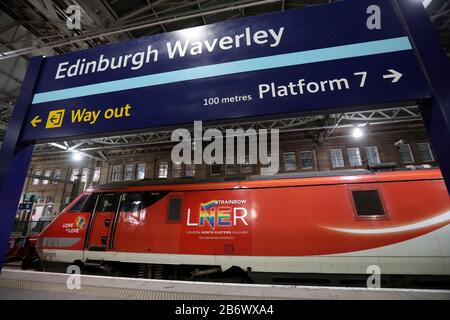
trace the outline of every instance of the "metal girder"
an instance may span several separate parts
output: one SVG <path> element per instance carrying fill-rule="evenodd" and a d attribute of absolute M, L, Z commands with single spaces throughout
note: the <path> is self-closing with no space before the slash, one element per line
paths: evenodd
<path fill-rule="evenodd" d="M 373 125 L 406 122 L 417 122 L 421 120 L 420 112 L 417 106 L 410 106 L 406 107 L 387 108 L 376 110 L 371 110 L 324 115 L 249 121 L 242 121 L 237 123 L 233 123 L 216 125 L 203 125 L 203 131 L 211 128 L 215 128 L 225 133 L 229 129 L 235 130 L 240 129 L 244 130 L 251 129 L 278 129 L 280 133 L 289 134 L 305 132 L 317 132 L 317 139 L 319 143 L 334 133 L 338 129 L 352 127 L 356 124 L 368 124 Z M 154 148 L 151 150 L 158 151 L 169 148 L 172 143 L 171 138 L 173 129 L 164 130 L 130 135 L 106 137 L 75 141 L 65 141 L 64 145 L 51 143 L 37 145 L 34 153 L 36 156 L 53 154 L 60 154 L 66 152 L 78 151 L 83 153 L 87 156 L 95 159 L 104 161 L 108 159 L 108 151 L 122 149 L 132 148 L 136 149 L 141 148 Z M 93 156 L 92 153 L 97 153 L 99 157 Z M 191 131 L 192 133 L 192 128 L 185 128 Z"/>
<path fill-rule="evenodd" d="M 147 5 L 129 13 L 124 15 L 117 20 L 122 22 L 130 20 L 130 19 L 138 17 L 145 13 L 149 11 L 152 11 L 154 16 L 158 19 L 157 13 L 156 15 L 155 13 L 154 6 L 156 6 L 164 2 L 164 0 L 158 0 L 160 1 L 156 1 L 150 2 L 152 1 L 147 1 Z"/>
<path fill-rule="evenodd" d="M 401 118 L 404 119 L 408 118 L 417 119 L 421 119 L 420 111 L 417 106 L 409 106 L 411 107 L 388 108 L 384 109 L 370 110 L 366 111 L 352 112 L 342 114 L 343 119 L 347 120 L 358 121 L 377 121 L 395 119 Z"/>
<path fill-rule="evenodd" d="M 448 55 L 450 55 L 450 2 L 447 0 L 432 0 L 427 8 L 430 18 L 436 30 L 440 36 L 441 41 L 444 46 L 446 50 Z"/>
<path fill-rule="evenodd" d="M 72 146 L 68 146 L 68 144 L 62 145 L 58 143 L 48 143 L 48 145 L 65 151 L 70 153 L 77 152 L 81 154 L 86 157 L 92 158 L 98 160 L 103 161 L 106 159 L 100 158 L 89 153 L 87 153 L 82 150 L 76 149 L 78 148 L 82 145 L 88 142 L 84 141 L 81 141 L 83 142 L 79 142 Z"/>
<path fill-rule="evenodd" d="M 74 184 L 77 182 L 75 181 L 69 180 L 56 178 L 52 177 L 48 177 L 44 175 L 28 174 L 27 177 L 32 179 L 36 179 L 45 180 L 51 182 L 61 183 Z"/>
<path fill-rule="evenodd" d="M 45 43 L 45 48 L 60 48 L 69 45 L 82 43 L 91 40 L 137 30 L 155 26 L 162 23 L 165 24 L 188 20 L 193 18 L 200 17 L 203 15 L 208 15 L 236 10 L 242 8 L 271 3 L 278 2 L 281 0 L 262 0 L 258 1 L 250 2 L 230 7 L 229 4 L 220 8 L 206 10 L 200 13 L 198 10 L 193 13 L 188 14 L 184 13 L 182 15 L 178 14 L 170 18 L 165 18 L 164 20 L 156 21 L 148 21 L 136 23 L 128 25 L 120 25 L 98 31 L 87 32 L 74 36 L 69 39 L 58 40 Z M 32 53 L 34 51 L 40 48 L 39 46 L 29 46 L 24 48 L 13 50 L 6 52 L 0 53 L 0 60 L 13 57 Z"/>

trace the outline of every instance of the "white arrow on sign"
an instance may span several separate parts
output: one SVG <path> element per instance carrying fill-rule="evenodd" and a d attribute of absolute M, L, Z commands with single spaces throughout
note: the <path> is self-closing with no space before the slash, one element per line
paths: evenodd
<path fill-rule="evenodd" d="M 383 78 L 386 79 L 392 78 L 392 79 L 391 83 L 395 83 L 399 81 L 399 80 L 402 76 L 402 73 L 399 72 L 393 69 L 389 69 L 387 70 L 391 73 L 389 74 L 383 75 Z"/>

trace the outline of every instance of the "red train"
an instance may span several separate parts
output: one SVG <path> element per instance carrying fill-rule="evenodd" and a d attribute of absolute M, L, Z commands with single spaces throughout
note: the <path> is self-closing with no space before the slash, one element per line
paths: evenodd
<path fill-rule="evenodd" d="M 126 269 L 142 276 L 162 277 L 164 269 L 166 277 L 173 278 L 178 274 L 200 275 L 235 268 L 251 275 L 270 272 L 286 274 L 366 274 L 367 266 L 378 265 L 383 274 L 450 276 L 450 198 L 439 169 L 379 172 L 357 170 L 340 172 L 307 174 L 292 176 L 277 176 L 273 178 L 250 177 L 234 181 L 184 182 L 145 180 L 107 184 L 93 188 L 77 197 L 38 237 L 37 251 L 45 267 L 58 263 L 86 265 L 93 263 L 101 265 L 110 270 Z"/>

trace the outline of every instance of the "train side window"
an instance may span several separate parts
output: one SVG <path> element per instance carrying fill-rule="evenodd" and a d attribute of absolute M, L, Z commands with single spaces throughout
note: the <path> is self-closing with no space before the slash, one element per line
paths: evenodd
<path fill-rule="evenodd" d="M 180 198 L 173 198 L 170 200 L 168 214 L 168 219 L 166 219 L 170 222 L 177 222 L 180 220 L 182 203 L 182 199 Z"/>
<path fill-rule="evenodd" d="M 376 217 L 382 216 L 386 216 L 386 213 L 384 209 L 380 195 L 378 190 L 353 190 L 352 193 L 354 203 L 356 211 L 356 213 L 359 217 L 378 216 Z"/>

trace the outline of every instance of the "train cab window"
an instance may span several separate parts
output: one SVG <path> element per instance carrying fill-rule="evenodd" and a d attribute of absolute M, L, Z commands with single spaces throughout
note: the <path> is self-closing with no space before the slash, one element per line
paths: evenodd
<path fill-rule="evenodd" d="M 116 210 L 114 208 L 115 204 L 115 199 L 116 195 L 114 194 L 103 194 L 99 205 L 97 209 L 95 210 L 98 212 L 111 212 Z"/>
<path fill-rule="evenodd" d="M 173 198 L 170 200 L 168 214 L 168 219 L 166 219 L 170 222 L 176 222 L 180 220 L 181 211 L 182 203 L 182 199 L 178 198 Z"/>
<path fill-rule="evenodd" d="M 131 212 L 135 213 L 152 205 L 160 200 L 170 192 L 168 191 L 150 191 L 146 192 L 136 192 L 124 193 L 122 196 L 120 208 L 120 212 Z"/>
<path fill-rule="evenodd" d="M 385 216 L 386 214 L 378 190 L 354 190 L 352 192 L 353 200 L 355 205 L 356 213 L 359 217 L 378 216 Z"/>
<path fill-rule="evenodd" d="M 85 195 L 80 198 L 77 202 L 69 211 L 70 212 L 92 212 L 93 208 L 95 204 L 96 197 L 95 193 L 90 195 Z"/>
<path fill-rule="evenodd" d="M 145 208 L 144 198 L 144 194 L 139 192 L 135 192 L 131 193 L 126 193 L 122 195 L 122 199 L 120 207 L 120 212 L 124 212 L 137 213 L 141 211 L 141 210 Z"/>

